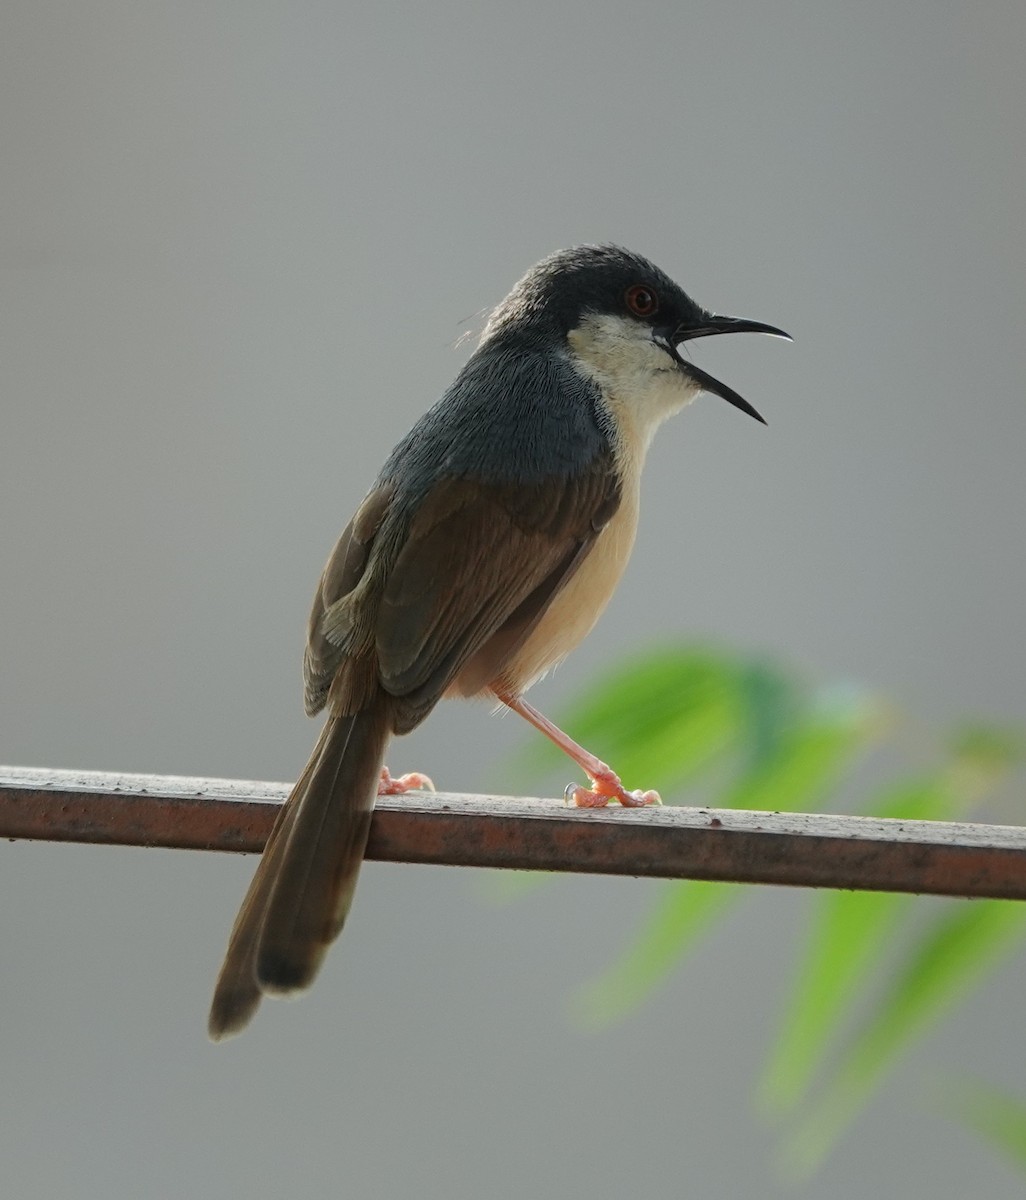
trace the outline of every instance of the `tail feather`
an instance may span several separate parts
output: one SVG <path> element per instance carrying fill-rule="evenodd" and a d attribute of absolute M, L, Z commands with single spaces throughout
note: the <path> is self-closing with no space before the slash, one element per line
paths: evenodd
<path fill-rule="evenodd" d="M 311 985 L 329 944 L 339 935 L 350 906 L 369 831 L 390 725 L 386 708 L 380 704 L 352 716 L 331 720 L 332 732 L 306 790 L 291 829 L 285 855 L 268 900 L 256 962 L 256 980 L 263 991 L 284 994 L 304 989 Z"/>
<path fill-rule="evenodd" d="M 255 977 L 255 956 L 268 897 L 276 877 L 296 810 L 293 798 L 302 785 L 302 778 L 281 809 L 231 931 L 224 961 L 218 977 L 208 1020 L 208 1032 L 211 1040 L 218 1041 L 242 1031 L 251 1019 L 259 1005 L 262 994 Z"/>
<path fill-rule="evenodd" d="M 329 944 L 339 934 L 350 906 L 367 840 L 384 754 L 391 728 L 387 707 L 381 701 L 354 715 L 328 719 L 305 770 L 282 809 L 233 928 L 223 967 L 217 982 L 209 1020 L 209 1035 L 216 1040 L 240 1031 L 253 1016 L 262 994 L 286 994 L 304 989 L 312 983 Z"/>

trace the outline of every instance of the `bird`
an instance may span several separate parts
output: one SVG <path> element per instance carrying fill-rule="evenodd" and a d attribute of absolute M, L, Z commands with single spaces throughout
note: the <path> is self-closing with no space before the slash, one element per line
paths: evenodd
<path fill-rule="evenodd" d="M 749 402 L 681 355 L 684 342 L 738 331 L 790 337 L 774 326 L 706 311 L 651 260 L 614 244 L 560 249 L 532 267 L 491 313 L 476 348 L 445 393 L 395 447 L 328 558 L 312 603 L 304 661 L 306 713 L 328 712 L 311 757 L 279 813 L 233 927 L 209 1012 L 208 1033 L 215 1042 L 246 1027 L 264 996 L 294 995 L 308 988 L 349 912 L 377 795 L 427 784 L 417 773 L 394 780 L 383 763 L 388 743 L 420 725 L 443 697 L 482 697 L 517 712 L 563 749 L 587 775 L 591 786 L 569 785 L 567 799 L 581 806 L 658 803 L 654 791 L 627 791 L 612 768 L 580 746 L 525 699 L 527 690 L 574 649 L 595 625 L 624 571 L 636 536 L 642 466 L 655 429 L 705 391 L 766 424 Z"/>

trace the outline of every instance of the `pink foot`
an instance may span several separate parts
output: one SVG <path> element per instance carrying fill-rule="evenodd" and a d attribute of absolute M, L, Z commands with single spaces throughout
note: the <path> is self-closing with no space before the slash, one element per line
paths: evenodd
<path fill-rule="evenodd" d="M 382 767 L 378 789 L 378 796 L 403 794 L 411 790 L 425 790 L 436 791 L 435 787 L 430 777 L 422 773 L 416 772 L 405 774 L 399 777 L 393 777 L 387 767 Z"/>
<path fill-rule="evenodd" d="M 601 763 L 601 770 L 590 776 L 593 786 L 588 788 L 575 784 L 568 785 L 564 794 L 565 802 L 581 807 L 604 807 L 612 800 L 616 800 L 624 807 L 637 807 L 662 804 L 661 798 L 658 792 L 653 790 L 637 790 L 629 792 L 624 788 L 618 776 L 609 768 Z"/>

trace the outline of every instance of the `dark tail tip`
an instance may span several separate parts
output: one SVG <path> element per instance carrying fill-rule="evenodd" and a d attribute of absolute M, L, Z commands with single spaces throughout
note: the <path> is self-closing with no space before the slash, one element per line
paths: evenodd
<path fill-rule="evenodd" d="M 228 995 L 216 994 L 208 1018 L 208 1036 L 212 1042 L 219 1042 L 240 1033 L 248 1024 L 259 1005 L 261 994 L 254 988 L 244 994 L 236 993 Z"/>
<path fill-rule="evenodd" d="M 276 948 L 269 947 L 261 949 L 257 959 L 255 973 L 257 984 L 262 993 L 285 996 L 306 990 L 312 983 L 323 955 L 323 951 L 311 960 L 306 961 L 284 954 Z"/>

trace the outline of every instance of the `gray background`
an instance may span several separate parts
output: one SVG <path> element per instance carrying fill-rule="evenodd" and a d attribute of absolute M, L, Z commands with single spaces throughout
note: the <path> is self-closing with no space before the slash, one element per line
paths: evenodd
<path fill-rule="evenodd" d="M 817 679 L 854 678 L 893 697 L 927 727 L 965 714 L 1021 716 L 1026 655 L 1021 629 L 1024 406 L 1023 111 L 1026 8 L 1010 3 L 755 3 L 432 5 L 6 2 L 0 22 L 1 558 L 0 759 L 20 764 L 292 779 L 316 735 L 300 711 L 299 665 L 306 608 L 322 561 L 389 448 L 449 381 L 468 351 L 453 344 L 535 259 L 564 244 L 609 238 L 650 255 L 706 305 L 791 329 L 794 346 L 750 337 L 700 343 L 695 358 L 749 397 L 771 421 L 765 430 L 708 396 L 662 431 L 649 460 L 640 545 L 610 612 L 576 658 L 532 695 L 551 710 L 603 664 L 655 635 L 711 638 L 780 655 Z M 203 1034 L 210 986 L 253 861 L 216 855 L 0 844 L 0 1161 L 10 1197 L 645 1196 L 775 1197 L 772 1133 L 752 1115 L 748 1088 L 785 993 L 805 900 L 784 891 L 755 894 L 654 1000 L 625 1024 L 589 1037 L 565 1018 L 565 999 L 623 945 L 654 892 L 649 884 L 571 879 L 506 908 L 489 903 L 482 879 L 455 870 L 368 866 L 352 922 L 309 999 L 267 1006 L 244 1038 L 213 1048 Z M 931 1112 L 930 1079 L 964 1068 L 1024 1090 L 1021 961 L 922 1044 L 802 1196 L 1019 1197 L 1022 1184 L 996 1159 Z M 449 706 L 391 754 L 392 767 L 426 769 L 446 788 L 506 790 L 502 762 L 528 731 L 473 706 Z"/>

